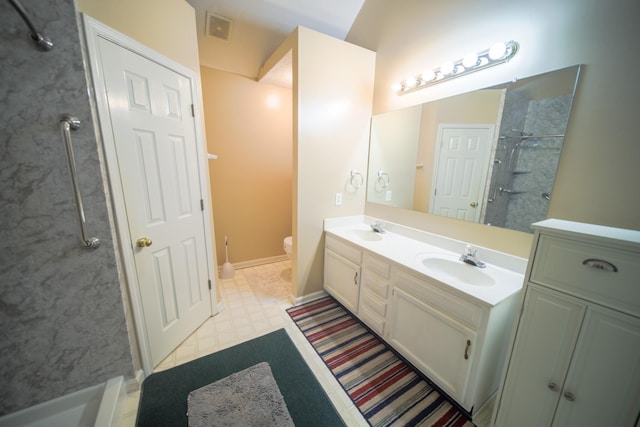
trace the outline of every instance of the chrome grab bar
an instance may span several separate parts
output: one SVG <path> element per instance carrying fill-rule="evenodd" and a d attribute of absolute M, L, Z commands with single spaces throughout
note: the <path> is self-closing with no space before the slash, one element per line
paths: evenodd
<path fill-rule="evenodd" d="M 77 130 L 80 126 L 80 120 L 69 114 L 63 114 L 60 118 L 60 127 L 62 138 L 65 144 L 71 181 L 75 197 L 76 212 L 80 225 L 81 233 L 81 237 L 84 247 L 92 249 L 98 248 L 100 244 L 100 240 L 95 237 L 89 237 L 87 230 L 82 197 L 79 186 L 75 159 L 71 137 L 71 130 Z"/>
<path fill-rule="evenodd" d="M 498 159 L 494 159 L 494 164 L 498 165 L 497 169 L 499 170 L 495 174 L 497 177 L 493 191 L 493 196 L 486 201 L 490 202 L 494 202 L 496 200 L 498 188 L 500 185 L 499 186 L 499 182 L 501 179 L 501 173 L 502 161 Z"/>

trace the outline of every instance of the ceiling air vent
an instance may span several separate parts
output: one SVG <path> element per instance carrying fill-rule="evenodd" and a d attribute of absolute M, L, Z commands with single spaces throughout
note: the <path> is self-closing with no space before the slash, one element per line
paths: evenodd
<path fill-rule="evenodd" d="M 230 37 L 232 22 L 231 20 L 227 18 L 208 11 L 207 10 L 206 17 L 206 35 L 212 37 L 228 41 Z"/>

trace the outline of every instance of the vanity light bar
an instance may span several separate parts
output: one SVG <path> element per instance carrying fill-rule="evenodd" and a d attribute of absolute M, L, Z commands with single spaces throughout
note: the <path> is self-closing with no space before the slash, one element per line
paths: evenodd
<path fill-rule="evenodd" d="M 494 44 L 491 48 L 479 53 L 469 53 L 463 58 L 453 62 L 449 61 L 445 62 L 439 67 L 435 69 L 425 71 L 418 76 L 410 77 L 395 85 L 395 89 L 398 95 L 402 95 L 408 93 L 436 84 L 499 64 L 505 63 L 515 56 L 519 49 L 519 43 L 512 40 L 507 42 Z"/>

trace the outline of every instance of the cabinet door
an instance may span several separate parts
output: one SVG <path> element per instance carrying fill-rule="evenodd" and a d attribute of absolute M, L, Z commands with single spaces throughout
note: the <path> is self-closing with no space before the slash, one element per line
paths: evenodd
<path fill-rule="evenodd" d="M 640 412 L 640 319 L 595 306 L 588 309 L 571 365 L 564 386 L 554 421 L 553 426 L 633 426 Z"/>
<path fill-rule="evenodd" d="M 524 303 L 524 309 L 519 324 L 497 412 L 495 426 L 506 427 L 538 427 L 551 425 L 564 380 L 579 333 L 586 306 L 570 298 L 562 297 L 558 293 L 545 291 L 529 284 Z"/>
<path fill-rule="evenodd" d="M 462 404 L 465 395 L 476 339 L 476 335 L 474 331 L 460 324 L 404 290 L 396 287 L 393 292 L 388 335 L 388 339 L 393 346 L 440 387 Z"/>
<path fill-rule="evenodd" d="M 359 292 L 360 274 L 360 266 L 352 262 L 330 250 L 326 248 L 325 252 L 324 269 L 324 288 L 349 310 L 353 313 L 357 313 Z"/>

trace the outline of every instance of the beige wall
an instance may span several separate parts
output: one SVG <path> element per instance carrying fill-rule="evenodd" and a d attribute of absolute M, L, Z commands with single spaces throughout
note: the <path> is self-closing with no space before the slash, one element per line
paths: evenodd
<path fill-rule="evenodd" d="M 369 166 L 367 193 L 367 200 L 396 207 L 410 209 L 414 206 L 414 183 L 416 175 L 416 158 L 418 151 L 421 115 L 422 109 L 419 105 L 385 113 L 372 118 L 369 153 Z M 380 170 L 388 175 L 379 176 Z M 389 190 L 391 197 L 386 197 Z"/>
<path fill-rule="evenodd" d="M 294 51 L 294 178 L 294 245 L 297 249 L 294 273 L 298 297 L 322 290 L 323 264 L 323 219 L 330 217 L 363 214 L 365 199 L 365 186 L 357 190 L 349 185 L 351 169 L 366 175 L 369 131 L 373 93 L 375 54 L 365 49 L 305 28 L 298 28 L 298 47 Z M 335 207 L 335 193 L 343 193 L 343 204 Z"/>
<path fill-rule="evenodd" d="M 199 73 L 198 45 L 194 9 L 185 0 L 163 0 L 159 2 L 155 0 L 76 0 L 78 9 L 99 21 L 183 65 Z"/>
<path fill-rule="evenodd" d="M 433 155 L 436 151 L 439 124 L 453 123 L 470 124 L 496 124 L 499 120 L 499 111 L 501 111 L 502 90 L 496 89 L 492 90 L 484 90 L 456 96 L 424 104 L 422 108 L 420 140 L 418 152 L 418 162 L 425 165 L 420 169 L 416 172 L 414 203 L 413 209 L 427 213 L 430 208 L 435 160 Z"/>
<path fill-rule="evenodd" d="M 247 78 L 212 68 L 202 67 L 201 72 L 208 151 L 220 157 L 209 162 L 214 220 L 216 227 L 216 248 L 218 265 L 224 264 L 224 235 L 228 236 L 230 262 L 234 264 L 285 255 L 283 248 L 283 238 L 292 234 L 292 93 L 290 89 L 259 83 Z"/>
<path fill-rule="evenodd" d="M 640 192 L 635 187 L 640 180 L 640 146 L 637 142 L 637 119 L 640 88 L 635 71 L 640 68 L 640 56 L 636 42 L 640 17 L 640 2 L 633 0 L 616 0 L 605 2 L 598 0 L 491 0 L 480 2 L 457 0 L 434 2 L 415 0 L 392 2 L 384 0 L 368 0 L 346 40 L 377 51 L 374 114 L 488 86 L 496 83 L 581 63 L 585 65 L 580 81 L 567 133 L 548 215 L 552 217 L 640 230 Z M 436 67 L 444 60 L 461 58 L 467 51 L 485 49 L 497 41 L 518 40 L 522 49 L 511 62 L 401 97 L 392 93 L 391 84 L 409 75 L 417 74 L 427 67 Z M 507 252 L 528 256 L 531 235 L 410 212 L 399 212 L 367 203 L 366 213 L 401 222 Z"/>

